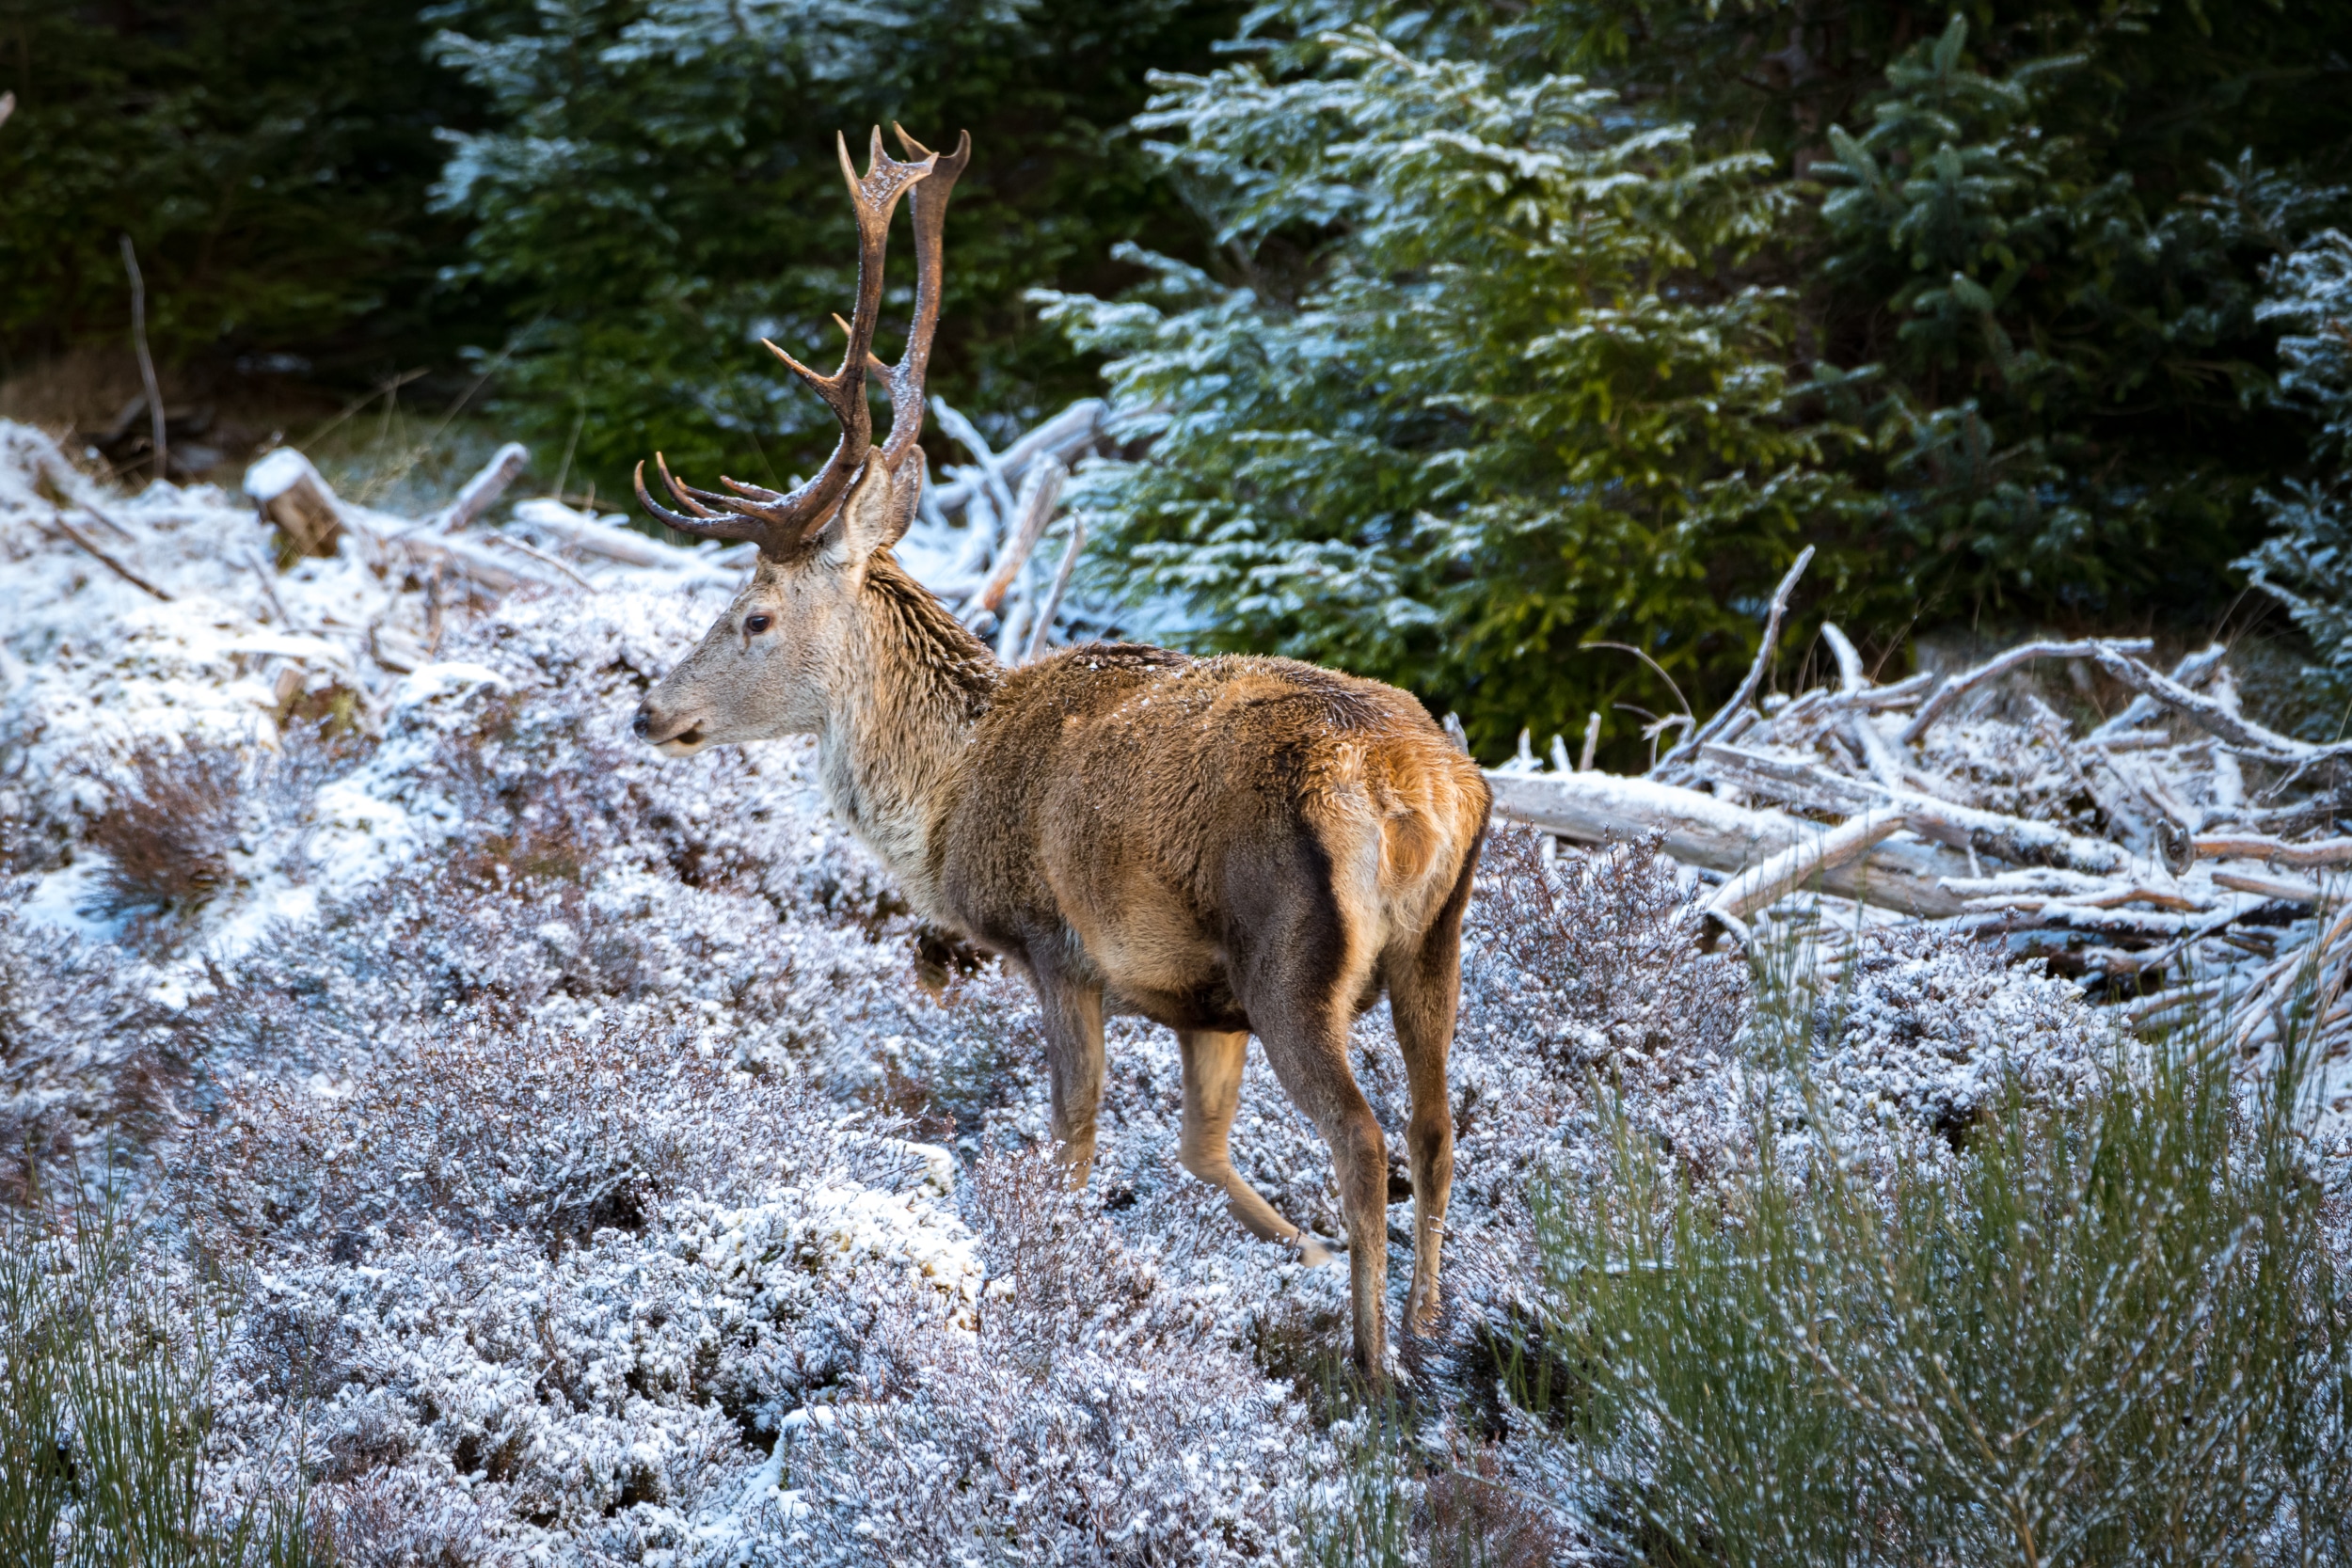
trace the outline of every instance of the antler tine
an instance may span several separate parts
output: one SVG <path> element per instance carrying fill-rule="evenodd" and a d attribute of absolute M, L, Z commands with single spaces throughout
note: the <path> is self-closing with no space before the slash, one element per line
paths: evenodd
<path fill-rule="evenodd" d="M 763 486 L 735 480 L 729 476 L 722 474 L 719 481 L 740 496 L 761 503 L 773 503 L 786 499 L 785 495 Z M 730 498 L 727 504 L 734 504 Z"/>
<path fill-rule="evenodd" d="M 634 468 L 634 488 L 637 499 L 646 511 L 671 527 L 698 537 L 758 542 L 763 550 L 770 546 L 771 530 L 764 520 L 753 516 L 712 513 L 699 506 L 669 473 L 660 454 L 657 453 L 656 464 L 665 482 L 681 504 L 695 509 L 695 516 L 675 512 L 653 499 L 644 483 L 643 460 Z"/>
<path fill-rule="evenodd" d="M 661 454 L 658 452 L 655 461 L 665 484 L 673 496 L 695 516 L 707 518 L 716 515 L 710 508 L 731 508 L 735 503 L 734 499 L 700 488 L 673 476 Z M 769 494 L 759 499 L 773 500 L 781 498 Z M 723 482 L 731 484 L 735 483 L 722 476 Z"/>
<path fill-rule="evenodd" d="M 883 288 L 883 264 L 891 218 L 899 198 L 932 173 L 935 156 L 902 163 L 885 155 L 879 126 L 872 131 L 868 169 L 862 178 L 854 171 L 844 136 L 836 135 L 836 150 L 855 210 L 859 245 L 859 274 L 856 304 L 848 326 L 850 339 L 840 368 L 831 375 L 819 374 L 764 339 L 762 343 L 830 406 L 842 431 L 834 450 L 816 477 L 785 495 L 722 478 L 739 496 L 730 497 L 677 485 L 657 453 L 656 463 L 675 497 L 695 515 L 685 516 L 656 504 L 643 486 L 641 463 L 637 492 L 646 508 L 673 527 L 707 537 L 757 539 L 764 553 L 780 553 L 808 535 L 827 519 L 871 451 L 872 419 L 866 393 L 866 375 Z"/>
<path fill-rule="evenodd" d="M 919 436 L 923 425 L 925 383 L 929 357 L 941 309 L 944 260 L 944 220 L 954 185 L 970 162 L 971 146 L 968 131 L 961 133 L 955 152 L 944 156 L 930 151 L 894 122 L 893 129 L 911 157 L 930 161 L 932 172 L 911 195 L 917 273 L 915 303 L 905 347 L 897 366 L 886 366 L 875 357 L 872 368 L 884 373 L 892 403 L 892 424 L 882 452 L 882 463 L 895 473 Z"/>

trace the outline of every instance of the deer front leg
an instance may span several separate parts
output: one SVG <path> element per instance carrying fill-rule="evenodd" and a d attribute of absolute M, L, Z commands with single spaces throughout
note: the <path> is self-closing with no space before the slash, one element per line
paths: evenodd
<path fill-rule="evenodd" d="M 1051 1097 L 1052 1132 L 1057 1143 L 1057 1157 L 1068 1172 L 1073 1188 L 1085 1187 L 1095 1151 L 1097 1120 L 1104 1071 L 1103 993 L 1098 987 L 1074 981 L 1057 965 L 1031 960 L 1030 968 L 1041 1007 Z"/>
<path fill-rule="evenodd" d="M 1227 1193 L 1230 1212 L 1246 1228 L 1263 1240 L 1295 1244 L 1310 1267 L 1332 1260 L 1332 1254 L 1311 1236 L 1286 1220 L 1232 1167 L 1229 1150 L 1230 1128 L 1236 1114 L 1248 1037 L 1245 1032 L 1179 1031 L 1178 1037 L 1183 1061 L 1183 1124 L 1179 1160 L 1187 1173 Z"/>

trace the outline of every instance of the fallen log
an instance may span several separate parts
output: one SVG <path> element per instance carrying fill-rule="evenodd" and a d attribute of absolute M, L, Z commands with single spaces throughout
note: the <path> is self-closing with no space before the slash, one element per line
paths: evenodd
<path fill-rule="evenodd" d="M 1539 775 L 1488 772 L 1497 816 L 1582 843 L 1619 842 L 1657 832 L 1666 855 L 1687 863 L 1737 875 L 1836 831 L 1777 812 L 1745 809 L 1710 795 L 1648 780 L 1598 773 Z M 1891 841 L 1878 845 L 1867 856 L 1820 871 L 1820 889 L 1825 893 L 1925 917 L 1945 917 L 1963 913 L 1966 902 L 1941 887 L 1941 879 L 1969 874 L 1966 857 L 1930 845 Z"/>
<path fill-rule="evenodd" d="M 1804 808 L 1848 816 L 1889 803 L 1905 812 L 1913 830 L 1962 849 L 2023 865 L 2050 865 L 2103 876 L 2113 876 L 2130 868 L 2131 853 L 2121 846 L 2071 833 L 2054 826 L 1963 806 L 1910 789 L 1887 789 L 1872 782 L 1846 777 L 1819 767 L 1714 743 L 1702 751 L 1699 767 L 1710 777 L 1750 792 L 1772 795 Z"/>

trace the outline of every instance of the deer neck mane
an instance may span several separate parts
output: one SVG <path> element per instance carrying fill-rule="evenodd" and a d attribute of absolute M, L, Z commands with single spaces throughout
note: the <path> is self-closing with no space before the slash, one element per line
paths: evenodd
<path fill-rule="evenodd" d="M 870 558 L 858 601 L 846 661 L 818 745 L 820 780 L 830 806 L 888 867 L 919 911 L 939 915 L 930 844 L 950 802 L 960 759 L 977 723 L 992 705 L 1004 673 L 991 650 L 883 550 Z"/>

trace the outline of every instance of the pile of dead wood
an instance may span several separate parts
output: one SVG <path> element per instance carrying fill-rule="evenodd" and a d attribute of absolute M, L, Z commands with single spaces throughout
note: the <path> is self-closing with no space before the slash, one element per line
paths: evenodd
<path fill-rule="evenodd" d="M 1821 629 L 1838 681 L 1788 696 L 1760 694 L 1788 596 L 1812 552 L 1779 585 L 1756 661 L 1731 702 L 1707 721 L 1681 715 L 1654 727 L 1675 741 L 1642 777 L 1592 770 L 1593 722 L 1580 768 L 1555 736 L 1547 770 L 1523 736 L 1518 760 L 1490 772 L 1499 815 L 1581 844 L 1658 835 L 1665 853 L 1702 870 L 1711 921 L 1736 941 L 1754 942 L 1753 924 L 1781 915 L 1820 920 L 1823 897 L 1959 926 L 2089 979 L 2144 1022 L 2195 996 L 2231 995 L 2240 1046 L 2257 1048 L 2284 1025 L 2280 1006 L 2316 964 L 2324 1031 L 2345 1035 L 2352 1009 L 2344 995 L 2352 945 L 2352 838 L 2337 833 L 2352 743 L 2314 744 L 2269 729 L 2244 714 L 2219 646 L 2190 655 L 2167 673 L 2149 664 L 2150 643 L 2118 639 L 2027 642 L 1969 669 L 1878 685 L 1836 626 Z M 2090 724 L 2071 722 L 2009 676 L 2049 660 L 2083 660 L 2132 694 L 2120 711 Z M 1987 809 L 1986 794 L 2036 795 L 2040 810 Z M 2020 779 L 2039 771 L 2049 788 L 2019 790 Z"/>

